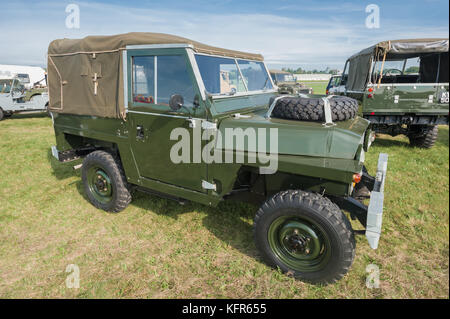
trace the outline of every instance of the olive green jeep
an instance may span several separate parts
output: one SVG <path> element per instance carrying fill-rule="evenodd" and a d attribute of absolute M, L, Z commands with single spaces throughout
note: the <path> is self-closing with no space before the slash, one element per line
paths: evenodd
<path fill-rule="evenodd" d="M 362 116 L 371 122 L 371 129 L 378 133 L 388 134 L 393 136 L 404 134 L 410 139 L 410 145 L 425 148 L 431 148 L 437 139 L 438 125 L 449 125 L 449 39 L 403 39 L 405 40 L 384 41 L 365 49 L 349 58 L 346 63 L 339 83 L 329 90 L 330 94 L 338 94 L 356 98 L 362 103 Z"/>
<path fill-rule="evenodd" d="M 52 147 L 53 156 L 63 163 L 84 157 L 80 166 L 85 193 L 93 205 L 106 211 L 117 212 L 124 210 L 131 201 L 134 191 L 141 191 L 165 197 L 183 203 L 188 200 L 216 207 L 223 200 L 242 200 L 260 205 L 254 220 L 254 236 L 256 245 L 262 257 L 268 264 L 303 280 L 312 282 L 331 283 L 343 277 L 351 266 L 355 253 L 355 234 L 365 234 L 372 248 L 377 248 L 380 236 L 387 161 L 387 154 L 380 154 L 376 177 L 370 176 L 364 166 L 364 159 L 373 139 L 368 121 L 356 116 L 357 103 L 351 98 L 314 96 L 303 98 L 296 96 L 278 95 L 261 55 L 216 48 L 173 35 L 150 33 L 130 33 L 113 36 L 91 36 L 78 40 L 55 40 L 50 44 L 48 52 L 48 77 L 51 110 L 57 146 Z M 357 219 L 366 230 L 353 230 L 345 212 L 353 219 Z M 363 204 L 363 200 L 370 200 L 369 205 Z"/>
<path fill-rule="evenodd" d="M 278 92 L 281 94 L 313 94 L 313 89 L 309 87 L 302 83 L 296 81 L 295 77 L 290 73 L 285 71 L 279 70 L 270 70 L 270 74 L 273 82 L 278 88 Z"/>

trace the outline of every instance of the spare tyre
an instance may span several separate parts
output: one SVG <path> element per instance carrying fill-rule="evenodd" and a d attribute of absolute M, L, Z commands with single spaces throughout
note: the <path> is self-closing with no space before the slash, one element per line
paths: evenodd
<path fill-rule="evenodd" d="M 302 121 L 321 121 L 325 122 L 324 102 L 322 98 L 285 97 L 278 100 L 272 112 L 271 116 L 277 118 L 290 119 Z M 358 101 L 352 98 L 341 96 L 331 96 L 333 97 L 328 97 L 333 121 L 343 121 L 351 119 L 356 116 L 358 109 Z M 271 102 L 274 101 L 272 97 Z"/>

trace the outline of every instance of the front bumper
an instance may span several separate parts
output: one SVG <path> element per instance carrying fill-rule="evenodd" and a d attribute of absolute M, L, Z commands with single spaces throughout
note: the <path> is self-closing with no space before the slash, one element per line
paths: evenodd
<path fill-rule="evenodd" d="M 388 159 L 388 155 L 382 152 L 379 156 L 376 175 L 375 178 L 374 186 L 371 192 L 370 201 L 367 211 L 367 218 L 366 229 L 365 234 L 371 248 L 376 249 L 381 235 L 381 231 L 383 212 L 384 191 L 384 187 L 386 176 Z"/>

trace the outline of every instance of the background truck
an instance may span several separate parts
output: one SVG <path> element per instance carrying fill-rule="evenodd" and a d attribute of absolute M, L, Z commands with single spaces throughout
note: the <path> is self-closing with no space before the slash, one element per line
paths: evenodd
<path fill-rule="evenodd" d="M 356 98 L 362 103 L 362 116 L 371 122 L 371 128 L 376 132 L 392 135 L 405 134 L 409 139 L 411 145 L 426 148 L 432 147 L 437 139 L 438 124 L 448 125 L 449 117 L 449 39 L 405 39 L 380 42 L 350 57 L 347 61 L 340 81 L 334 88 L 330 88 L 330 92 Z"/>
<path fill-rule="evenodd" d="M 14 77 L 18 78 L 27 90 L 32 89 L 36 83 L 40 83 L 46 85 L 43 80 L 46 76 L 46 71 L 42 67 L 32 66 L 14 65 L 10 65 L 0 64 L 0 78 L 10 78 Z"/>
<path fill-rule="evenodd" d="M 17 77 L 11 78 L 0 78 L 0 121 L 6 117 L 10 117 L 13 113 L 32 111 L 46 111 L 49 100 L 48 93 L 44 90 L 35 93 L 31 96 L 27 96 L 28 92 Z"/>
<path fill-rule="evenodd" d="M 63 163 L 82 158 L 81 172 L 85 193 L 94 206 L 109 212 L 123 211 L 131 201 L 134 191 L 142 191 L 181 202 L 192 201 L 215 207 L 223 200 L 243 200 L 260 206 L 254 220 L 254 239 L 261 256 L 270 265 L 303 280 L 324 283 L 330 283 L 342 278 L 351 266 L 355 253 L 355 233 L 344 211 L 360 221 L 371 248 L 377 248 L 380 236 L 387 161 L 387 154 L 380 155 L 376 177 L 370 176 L 364 166 L 364 154 L 369 149 L 373 136 L 368 128 L 369 122 L 356 116 L 357 101 L 346 97 L 326 97 L 303 98 L 278 95 L 261 55 L 213 47 L 177 36 L 155 33 L 130 33 L 112 36 L 91 36 L 78 40 L 70 39 L 55 40 L 48 47 L 48 80 L 56 143 L 52 150 L 53 156 Z M 369 206 L 364 205 L 357 196 L 362 187 L 372 192 L 364 197 L 370 199 Z"/>
<path fill-rule="evenodd" d="M 300 94 L 298 93 L 307 94 L 313 94 L 313 89 L 309 87 L 302 83 L 297 82 L 294 76 L 290 73 L 285 71 L 279 70 L 270 70 L 270 74 L 274 84 L 278 86 L 278 92 L 281 94 Z"/>

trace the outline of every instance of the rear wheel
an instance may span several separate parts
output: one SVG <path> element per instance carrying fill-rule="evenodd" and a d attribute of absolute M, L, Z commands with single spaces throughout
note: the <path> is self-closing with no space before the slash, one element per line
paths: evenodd
<path fill-rule="evenodd" d="M 254 223 L 254 233 L 255 243 L 265 261 L 271 266 L 280 268 L 284 272 L 290 274 L 299 279 L 310 282 L 328 284 L 341 279 L 348 271 L 353 261 L 355 252 L 355 243 L 353 231 L 348 220 L 338 207 L 328 199 L 319 195 L 297 190 L 279 192 L 266 202 L 257 212 Z"/>
<path fill-rule="evenodd" d="M 431 148 L 435 143 L 437 139 L 438 135 L 438 126 L 436 125 L 434 126 L 419 126 L 410 131 L 408 137 L 410 141 L 410 145 L 413 146 L 423 148 Z"/>
<path fill-rule="evenodd" d="M 95 151 L 86 156 L 83 162 L 82 169 L 82 176 L 85 192 L 90 201 L 95 207 L 111 212 L 119 212 L 126 208 L 131 201 L 131 197 L 123 170 L 119 160 L 109 153 L 102 151 Z"/>
<path fill-rule="evenodd" d="M 4 110 L 3 112 L 2 108 L 0 108 L 0 121 L 4 119 L 5 115 Z"/>

